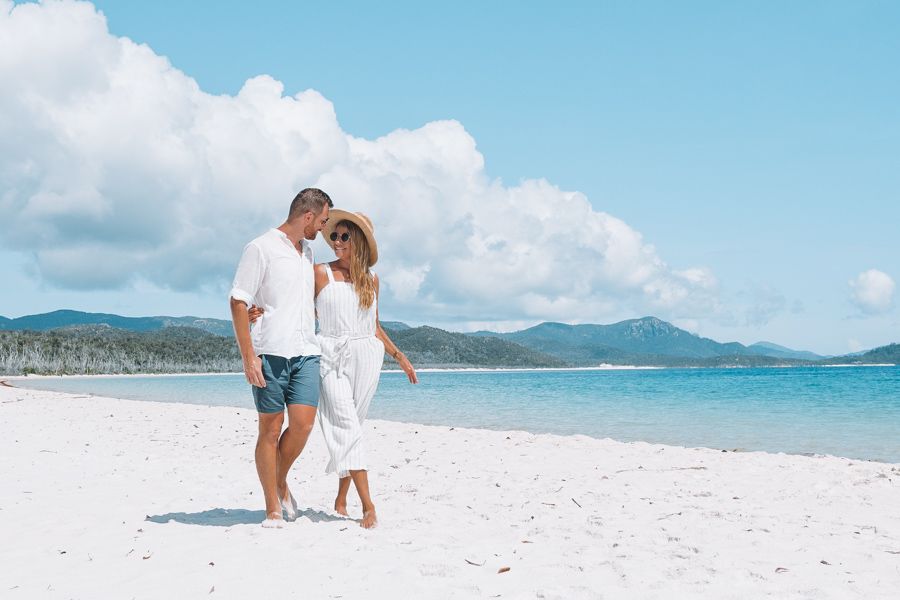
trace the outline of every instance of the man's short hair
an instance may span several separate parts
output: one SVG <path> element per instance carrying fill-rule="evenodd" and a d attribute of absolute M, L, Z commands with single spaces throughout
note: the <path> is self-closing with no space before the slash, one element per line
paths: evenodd
<path fill-rule="evenodd" d="M 315 188 L 306 188 L 299 192 L 293 200 L 290 207 L 288 218 L 290 220 L 300 217 L 306 213 L 311 212 L 316 215 L 320 213 L 326 205 L 330 208 L 333 208 L 333 203 L 329 196 L 322 190 Z"/>

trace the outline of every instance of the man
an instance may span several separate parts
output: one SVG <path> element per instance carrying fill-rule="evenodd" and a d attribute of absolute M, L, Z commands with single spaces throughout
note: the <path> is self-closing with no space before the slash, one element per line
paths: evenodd
<path fill-rule="evenodd" d="M 283 511 L 290 520 L 297 516 L 297 505 L 287 485 L 287 472 L 302 451 L 314 425 L 319 393 L 319 348 L 315 335 L 314 286 L 314 260 L 309 243 L 327 223 L 329 210 L 334 205 L 328 195 L 319 189 L 308 188 L 301 191 L 292 201 L 287 220 L 279 228 L 272 229 L 250 242 L 244 249 L 230 294 L 230 305 L 236 338 L 241 352 L 245 376 L 251 385 L 259 420 L 259 433 L 255 453 L 255 460 L 266 503 L 265 527 L 283 527 Z M 248 307 L 254 303 L 266 311 L 250 332 Z M 288 416 L 288 427 L 282 432 L 285 409 Z"/>

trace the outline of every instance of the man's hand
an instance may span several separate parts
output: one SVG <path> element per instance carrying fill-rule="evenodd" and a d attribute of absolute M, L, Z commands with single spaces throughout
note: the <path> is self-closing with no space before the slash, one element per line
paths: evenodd
<path fill-rule="evenodd" d="M 264 314 L 265 310 L 262 308 L 254 304 L 249 308 L 248 313 L 249 322 L 252 324 L 254 323 Z"/>
<path fill-rule="evenodd" d="M 266 384 L 262 371 L 262 363 L 260 358 L 256 356 L 253 356 L 243 361 L 244 372 L 248 383 L 256 387 L 265 388 Z"/>
<path fill-rule="evenodd" d="M 247 304 L 242 301 L 231 297 L 230 305 L 236 338 L 241 353 L 244 371 L 246 379 L 251 385 L 265 389 L 266 385 L 262 372 L 261 360 L 256 354 L 251 340 Z"/>

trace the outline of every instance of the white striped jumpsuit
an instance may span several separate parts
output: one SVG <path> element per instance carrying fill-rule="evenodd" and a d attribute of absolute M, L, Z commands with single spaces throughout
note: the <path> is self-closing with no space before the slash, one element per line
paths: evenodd
<path fill-rule="evenodd" d="M 329 283 L 320 292 L 315 301 L 320 330 L 318 336 L 321 347 L 321 395 L 318 413 L 318 419 L 323 432 L 330 457 L 326 473 L 338 472 L 340 478 L 349 476 L 349 470 L 367 470 L 366 452 L 362 435 L 362 425 L 377 387 L 384 358 L 384 345 L 376 336 L 376 296 L 371 307 L 365 310 L 360 307 L 358 297 L 352 283 L 335 281 L 330 265 L 325 264 Z"/>

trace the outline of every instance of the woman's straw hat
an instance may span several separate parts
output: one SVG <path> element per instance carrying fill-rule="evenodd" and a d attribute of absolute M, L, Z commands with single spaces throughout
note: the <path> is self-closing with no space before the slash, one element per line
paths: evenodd
<path fill-rule="evenodd" d="M 331 234 L 339 222 L 344 221 L 349 221 L 358 226 L 365 236 L 370 250 L 370 260 L 369 267 L 373 266 L 378 260 L 378 256 L 377 245 L 374 234 L 374 227 L 370 219 L 362 213 L 353 213 L 348 211 L 337 209 L 331 209 L 329 212 L 329 219 L 322 233 L 327 243 L 334 249 L 334 243 L 330 238 Z"/>

